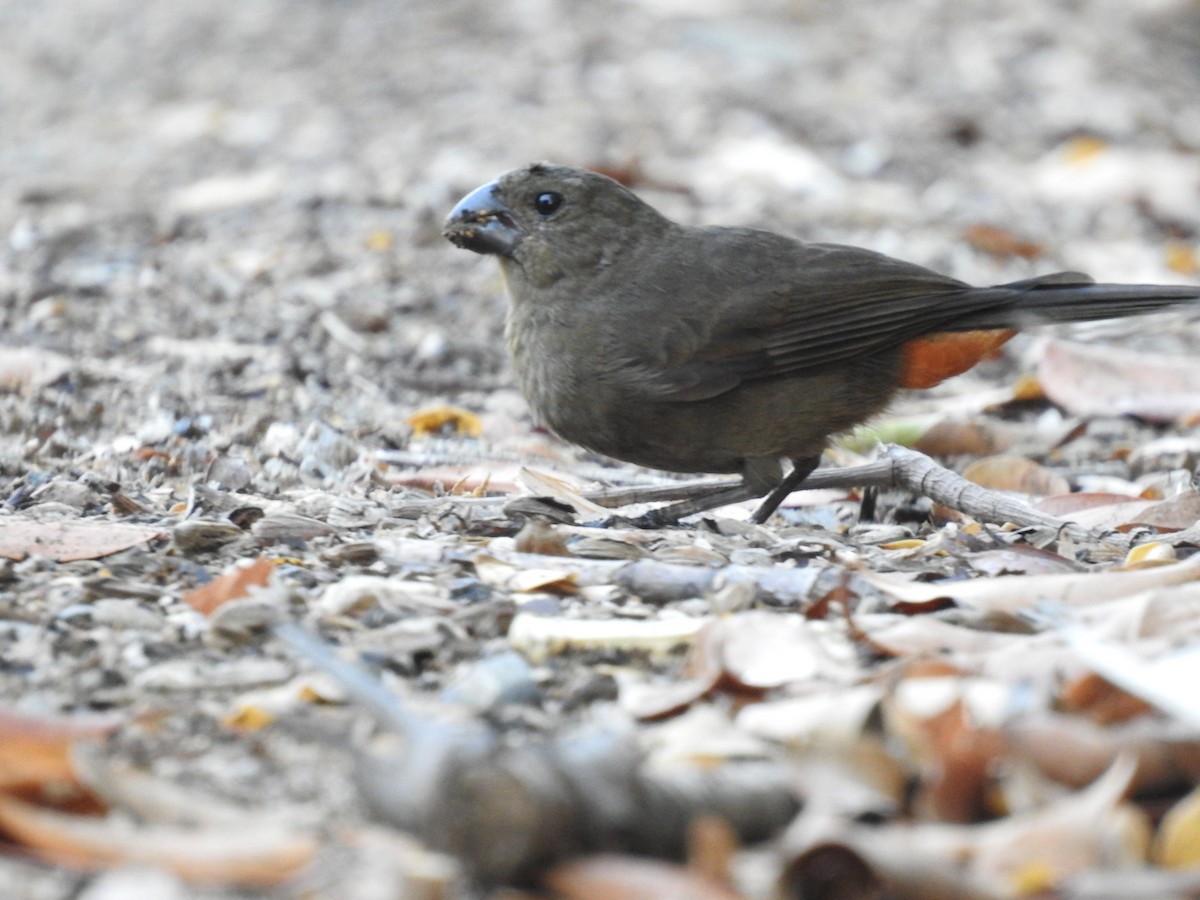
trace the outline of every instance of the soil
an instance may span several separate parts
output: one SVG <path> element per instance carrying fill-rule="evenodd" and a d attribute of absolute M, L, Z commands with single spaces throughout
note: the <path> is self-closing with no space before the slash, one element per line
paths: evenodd
<path fill-rule="evenodd" d="M 1193 282 L 1200 217 L 1200 7 L 1184 0 L 815 2 L 800 0 L 438 1 L 216 0 L 194 5 L 159 0 L 0 4 L 0 355 L 0 521 L 140 524 L 163 535 L 101 558 L 66 561 L 38 553 L 0 568 L 0 704 L 29 715 L 117 713 L 124 723 L 105 746 L 108 755 L 255 813 L 288 808 L 328 840 L 302 881 L 270 889 L 280 896 L 392 897 L 366 877 L 397 855 L 336 836 L 370 818 L 353 783 L 351 745 L 371 729 L 354 705 L 286 711 L 261 730 L 232 724 L 253 692 L 294 683 L 310 666 L 268 631 L 280 617 L 303 622 L 411 699 L 436 700 L 479 661 L 503 653 L 521 591 L 482 583 L 468 556 L 521 527 L 498 507 L 413 507 L 473 467 L 494 470 L 499 491 L 517 462 L 610 481 L 658 477 L 593 457 L 536 431 L 514 386 L 501 335 L 504 299 L 495 266 L 442 240 L 441 221 L 461 195 L 506 170 L 539 158 L 614 173 L 670 216 L 692 223 L 742 224 L 871 247 L 983 284 L 1073 268 L 1109 281 Z M 530 678 L 538 700 L 488 711 L 505 728 L 546 735 L 614 698 L 614 682 L 583 655 L 538 664 Z M 85 872 L 0 859 L 0 892 L 9 897 L 117 897 L 125 876 L 142 889 L 163 873 Z M 191 590 L 260 555 L 273 561 L 272 585 L 242 621 L 206 619 L 185 602 Z M 426 585 L 413 595 L 334 608 L 328 589 L 358 575 Z M 482 437 L 419 433 L 409 416 L 453 405 L 481 416 Z M 728 560 L 778 552 L 746 538 L 698 538 L 695 525 L 666 540 Z M 1192 346 L 1174 319 L 1131 338 L 1131 346 Z M 189 884 L 168 876 L 164 896 L 238 897 L 248 888 Z M 977 378 L 1014 378 L 1034 344 L 1021 344 Z M 609 593 L 589 614 L 654 615 L 654 610 Z M 197 539 L 185 527 L 193 520 L 233 523 L 234 531 Z M 537 601 L 556 613 L 589 603 L 549 592 Z M 812 513 L 808 523 L 834 525 L 832 513 Z"/>

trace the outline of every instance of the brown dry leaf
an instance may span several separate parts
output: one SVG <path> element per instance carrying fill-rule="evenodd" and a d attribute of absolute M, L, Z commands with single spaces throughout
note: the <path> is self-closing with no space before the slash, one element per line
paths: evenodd
<path fill-rule="evenodd" d="M 1102 506 L 1062 517 L 1086 529 L 1111 530 L 1127 530 L 1135 525 L 1140 519 L 1145 509 L 1152 505 L 1155 501 L 1132 500 L 1106 507 Z"/>
<path fill-rule="evenodd" d="M 1022 374 L 1013 385 L 1011 400 L 1015 402 L 1042 401 L 1046 399 L 1044 389 L 1037 377 L 1031 374 Z"/>
<path fill-rule="evenodd" d="M 1195 727 L 1200 727 L 1200 701 L 1196 696 L 1194 685 L 1200 682 L 1200 648 L 1191 643 L 1148 660 L 1124 645 L 1081 629 L 1069 629 L 1065 633 L 1072 650 L 1095 672 L 1167 713 Z M 1140 569 L 1128 574 L 1158 572 L 1180 568 L 1180 564 L 1147 569 Z"/>
<path fill-rule="evenodd" d="M 1137 762 L 1134 785 L 1137 790 L 1154 790 L 1176 785 L 1182 780 L 1194 780 L 1200 773 L 1200 744 L 1189 731 L 1182 731 L 1178 725 L 1151 717 L 1143 717 L 1112 725 L 1101 725 L 1081 716 L 1046 711 L 1026 715 L 1006 724 L 1004 730 L 1012 758 L 1032 766 L 1048 778 L 1072 787 L 1081 787 L 1093 781 L 1121 756 L 1127 756 Z"/>
<path fill-rule="evenodd" d="M 1028 636 L 959 626 L 933 617 L 889 614 L 856 615 L 856 622 L 873 643 L 884 648 L 890 656 L 901 658 L 934 653 L 958 654 L 973 656 L 1006 651 L 1027 645 Z"/>
<path fill-rule="evenodd" d="M 909 581 L 890 574 L 863 572 L 862 576 L 879 590 L 899 600 L 910 602 L 923 602 L 948 597 L 965 606 L 981 611 L 1016 613 L 1040 601 L 1054 601 L 1070 606 L 1084 607 L 1126 597 L 1139 592 L 1170 585 L 1181 584 L 1200 579 L 1200 553 L 1177 564 L 1131 571 L 1088 572 L 1077 574 L 1021 575 L 950 582 L 932 583 Z M 882 642 L 887 643 L 887 637 L 879 637 Z"/>
<path fill-rule="evenodd" d="M 620 680 L 619 706 L 633 718 L 643 721 L 652 721 L 680 713 L 712 691 L 719 681 L 720 670 L 715 668 L 715 674 L 708 677 L 700 676 L 678 680 L 646 682 L 638 680 Z"/>
<path fill-rule="evenodd" d="M 382 252 L 390 250 L 393 246 L 395 240 L 394 235 L 391 231 L 384 229 L 376 229 L 369 232 L 364 243 L 367 249 L 374 252 Z"/>
<path fill-rule="evenodd" d="M 267 557 L 258 557 L 250 565 L 237 565 L 225 574 L 185 595 L 183 600 L 203 615 L 209 615 L 224 604 L 248 596 L 250 587 L 266 587 L 274 568 L 272 563 Z"/>
<path fill-rule="evenodd" d="M 1033 503 L 1035 507 L 1088 529 L 1117 530 L 1139 520 L 1144 511 L 1156 505 L 1155 501 L 1136 498 L 1123 495 L 1103 492 L 1092 493 L 1066 494 L 1043 498 Z"/>
<path fill-rule="evenodd" d="M 1039 365 L 1039 378 L 1050 400 L 1073 414 L 1083 416 L 1110 416 L 1131 415 L 1154 422 L 1169 422 L 1200 410 L 1200 369 L 1191 356 L 1174 356 L 1054 340 L 1048 343 Z"/>
<path fill-rule="evenodd" d="M 553 655 L 574 650 L 619 651 L 645 653 L 654 658 L 664 658 L 680 647 L 690 644 L 709 619 L 680 616 L 670 618 L 646 620 L 622 619 L 589 620 L 561 617 L 545 617 L 522 612 L 516 615 L 509 626 L 508 642 L 511 647 L 526 656 L 531 662 L 538 663 Z"/>
<path fill-rule="evenodd" d="M 165 536 L 161 529 L 135 525 L 103 521 L 38 522 L 20 518 L 6 518 L 0 532 L 0 556 L 19 561 L 31 555 L 46 556 L 59 562 L 66 562 L 101 558 Z"/>
<path fill-rule="evenodd" d="M 688 867 L 693 873 L 702 877 L 712 884 L 727 885 L 731 882 L 732 862 L 739 845 L 738 836 L 731 826 L 721 816 L 706 814 L 697 817 L 688 828 Z"/>
<path fill-rule="evenodd" d="M 1066 162 L 1073 165 L 1077 165 L 1093 161 L 1109 149 L 1109 143 L 1102 138 L 1092 135 L 1080 135 L 1072 138 L 1064 145 L 1060 149 Z"/>
<path fill-rule="evenodd" d="M 793 616 L 760 611 L 750 611 L 719 620 L 713 627 L 720 632 L 724 672 L 739 686 L 756 690 L 773 688 L 836 673 L 845 673 L 853 670 L 853 655 L 836 656 L 830 652 L 836 639 L 834 630 L 826 623 Z"/>
<path fill-rule="evenodd" d="M 1200 272 L 1200 259 L 1194 246 L 1180 241 L 1172 241 L 1167 244 L 1164 250 L 1164 254 L 1167 266 L 1173 271 L 1184 276 L 1193 277 Z"/>
<path fill-rule="evenodd" d="M 25 393 L 50 384 L 70 371 L 72 362 L 69 358 L 45 349 L 7 346 L 0 346 L 0 391 Z"/>
<path fill-rule="evenodd" d="M 984 802 L 992 775 L 1000 765 L 1005 745 L 1001 734 L 996 729 L 981 727 L 974 709 L 986 702 L 1005 704 L 1005 697 L 980 697 L 1000 685 L 950 674 L 939 677 L 924 674 L 915 668 L 915 677 L 905 678 L 884 702 L 885 718 L 891 730 L 907 743 L 922 772 L 913 807 L 920 813 L 939 821 L 965 823 L 976 821 L 987 812 Z M 995 709 L 986 712 L 995 717 Z"/>
<path fill-rule="evenodd" d="M 1066 493 L 1071 489 L 1066 479 L 1025 457 L 1001 455 L 978 460 L 970 464 L 962 473 L 964 478 L 982 487 L 994 490 L 1009 491 L 1040 496 Z"/>
<path fill-rule="evenodd" d="M 1059 699 L 1059 706 L 1065 712 L 1085 715 L 1097 724 L 1106 725 L 1124 721 L 1150 712 L 1153 708 L 1143 700 L 1130 694 L 1098 675 L 1088 672 L 1063 684 Z"/>
<path fill-rule="evenodd" d="M 1005 423 L 976 418 L 971 420 L 947 419 L 940 420 L 927 430 L 915 444 L 914 448 L 923 453 L 937 457 L 964 455 L 979 457 L 1001 453 L 1011 448 L 1017 442 L 1017 433 Z"/>
<path fill-rule="evenodd" d="M 1042 497 L 1033 502 L 1034 507 L 1050 515 L 1062 518 L 1070 517 L 1074 514 L 1100 508 L 1110 507 L 1118 504 L 1139 503 L 1143 505 L 1150 504 L 1130 495 L 1108 492 L 1092 492 L 1082 491 L 1075 493 L 1066 493 Z"/>
<path fill-rule="evenodd" d="M 515 550 L 519 553 L 547 556 L 572 556 L 571 552 L 567 545 L 566 536 L 552 525 L 539 518 L 530 517 L 514 537 Z"/>
<path fill-rule="evenodd" d="M 0 792 L 34 796 L 48 792 L 55 796 L 56 803 L 66 800 L 68 790 L 77 797 L 82 790 L 71 756 L 71 748 L 78 741 L 104 737 L 116 729 L 125 719 L 119 716 L 78 714 L 74 715 L 39 716 L 7 710 L 0 712 Z"/>
<path fill-rule="evenodd" d="M 1178 561 L 1178 553 L 1173 545 L 1162 542 L 1149 542 L 1132 547 L 1126 555 L 1122 568 L 1128 569 L 1142 567 L 1149 567 L 1174 563 Z"/>
<path fill-rule="evenodd" d="M 804 747 L 822 746 L 843 749 L 851 747 L 861 738 L 869 719 L 877 709 L 883 693 L 879 685 L 868 684 L 841 688 L 824 688 L 805 696 L 763 701 L 749 705 L 740 710 L 736 720 L 739 728 L 762 738 Z"/>
<path fill-rule="evenodd" d="M 482 552 L 474 558 L 475 573 L 485 585 L 519 593 L 544 592 L 565 595 L 578 593 L 578 573 L 570 568 L 519 566 Z M 553 561 L 554 557 L 547 557 L 548 562 Z"/>
<path fill-rule="evenodd" d="M 47 863 L 89 871 L 128 865 L 149 865 L 164 868 L 193 883 L 266 887 L 281 884 L 296 876 L 316 854 L 317 844 L 311 836 L 270 821 L 260 821 L 248 812 L 239 823 L 223 823 L 220 827 L 200 828 L 134 825 L 125 817 L 71 815 L 42 808 L 0 793 L 0 825 L 10 838 Z"/>
<path fill-rule="evenodd" d="M 1008 884 L 1023 893 L 1049 888 L 1071 874 L 1093 868 L 1123 868 L 1143 864 L 1147 858 L 1151 835 L 1149 823 L 1139 809 L 1123 801 L 1132 783 L 1136 767 L 1134 760 L 1124 757 L 1088 787 L 1030 813 L 1011 817 L 981 827 L 972 848 L 972 868 L 987 884 Z"/>
<path fill-rule="evenodd" d="M 474 413 L 463 408 L 450 406 L 440 406 L 419 411 L 409 416 L 407 421 L 416 436 L 444 434 L 450 432 L 469 437 L 479 437 L 482 433 L 482 424 L 480 418 Z"/>
<path fill-rule="evenodd" d="M 221 719 L 223 726 L 235 731 L 252 732 L 259 731 L 275 723 L 276 719 L 275 714 L 262 707 L 248 706 L 241 706 L 233 713 Z"/>
<path fill-rule="evenodd" d="M 551 869 L 544 877 L 544 884 L 565 900 L 661 900 L 665 898 L 687 898 L 691 900 L 739 900 L 740 896 L 730 888 L 679 865 L 642 858 L 613 855 L 598 855 L 565 863 Z"/>
<path fill-rule="evenodd" d="M 578 513 L 600 518 L 609 516 L 612 511 L 583 497 L 581 493 L 562 479 L 545 472 L 522 467 L 519 471 L 518 481 L 537 496 L 548 496 L 573 508 Z"/>
<path fill-rule="evenodd" d="M 1188 492 L 1166 500 L 1154 498 L 1148 490 L 1138 497 L 1118 493 L 1086 492 L 1043 498 L 1034 504 L 1038 509 L 1088 528 L 1098 528 L 1127 531 L 1136 527 L 1149 527 L 1164 531 L 1179 531 L 1190 527 L 1200 520 L 1200 494 Z"/>
<path fill-rule="evenodd" d="M 389 484 L 430 491 L 445 490 L 455 496 L 481 495 L 484 490 L 499 494 L 510 494 L 518 492 L 521 467 L 513 464 L 501 464 L 493 465 L 481 464 L 472 466 L 432 466 L 413 471 L 390 472 L 384 475 Z"/>
<path fill-rule="evenodd" d="M 881 897 L 906 896 L 896 891 L 897 885 L 887 883 L 884 879 L 861 854 L 851 847 L 831 841 L 825 841 L 810 847 L 789 862 L 781 875 L 777 896 L 786 897 L 877 898 Z M 931 890 L 931 884 L 922 883 L 918 894 L 927 900 L 944 900 L 948 896 L 944 892 Z M 956 889 L 952 895 L 957 900 L 974 900 L 971 896 Z M 908 896 L 918 895 L 910 892 Z"/>
<path fill-rule="evenodd" d="M 722 649 L 721 634 L 715 623 L 709 623 L 696 634 L 683 678 L 666 681 L 645 681 L 629 678 L 620 680 L 619 706 L 633 717 L 642 720 L 652 720 L 679 713 L 706 695 L 718 685 L 723 674 L 721 662 Z"/>
<path fill-rule="evenodd" d="M 1200 865 L 1200 788 L 1196 788 L 1176 803 L 1166 814 L 1160 824 L 1155 840 L 1152 853 L 1154 861 L 1159 865 L 1172 868 L 1189 868 Z"/>
<path fill-rule="evenodd" d="M 994 226 L 981 224 L 969 227 L 963 236 L 967 243 L 976 249 L 999 258 L 1017 257 L 1028 260 L 1037 259 L 1043 255 L 1044 249 L 1041 245 L 1018 237 L 1011 232 Z"/>
<path fill-rule="evenodd" d="M 110 808 L 119 809 L 144 821 L 165 824 L 208 826 L 240 822 L 248 815 L 245 807 L 160 778 L 129 764 L 115 761 L 105 754 L 104 749 L 96 744 L 80 744 L 73 749 L 72 760 L 81 781 Z"/>
<path fill-rule="evenodd" d="M 1075 873 L 1107 868 L 1126 868 L 1144 864 L 1151 833 L 1144 814 L 1124 800 L 1135 765 L 1129 760 L 1120 760 L 1090 786 L 1032 811 L 981 825 L 890 825 L 879 827 L 853 826 L 797 849 L 806 850 L 836 841 L 863 858 L 874 880 L 897 886 L 896 896 L 951 898 L 1013 896 L 1047 891 Z"/>
<path fill-rule="evenodd" d="M 1150 503 L 1125 524 L 1130 526 L 1139 525 L 1149 526 L 1162 531 L 1176 531 L 1188 528 L 1200 521 L 1200 493 L 1188 492 L 1166 500 Z"/>
<path fill-rule="evenodd" d="M 973 570 L 982 574 L 992 576 L 1020 574 L 1051 574 L 1077 572 L 1083 570 L 1080 565 L 1051 551 L 1022 544 L 1018 544 L 1007 547 L 994 549 L 970 554 L 963 557 Z"/>
<path fill-rule="evenodd" d="M 1094 627 L 1107 639 L 1120 643 L 1136 643 L 1151 638 L 1166 638 L 1169 644 L 1186 645 L 1200 639 L 1200 581 L 1133 594 L 1087 610 L 1081 610 L 1077 618 L 1081 625 Z"/>

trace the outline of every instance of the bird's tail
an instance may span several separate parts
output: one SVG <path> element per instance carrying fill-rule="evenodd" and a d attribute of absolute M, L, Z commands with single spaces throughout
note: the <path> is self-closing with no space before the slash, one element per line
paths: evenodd
<path fill-rule="evenodd" d="M 1177 305 L 1200 301 L 1200 286 L 1096 284 L 1086 275 L 1074 272 L 1064 272 L 982 289 L 993 296 L 995 303 L 954 321 L 952 331 L 1017 327 L 1036 324 L 1077 322 L 1140 315 Z"/>

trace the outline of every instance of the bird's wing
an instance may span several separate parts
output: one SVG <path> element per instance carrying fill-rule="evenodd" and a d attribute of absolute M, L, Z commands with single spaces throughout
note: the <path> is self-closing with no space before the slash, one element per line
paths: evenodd
<path fill-rule="evenodd" d="M 856 247 L 796 243 L 797 266 L 784 268 L 787 276 L 771 282 L 761 278 L 726 278 L 734 287 L 702 344 L 687 358 L 662 370 L 657 383 L 661 398 L 685 401 L 717 396 L 746 381 L 799 375 L 883 353 L 919 336 L 940 332 L 1009 327 L 1018 323 L 1019 314 L 1012 309 L 1025 294 L 1045 288 L 1090 285 L 1089 277 L 1076 273 L 1062 273 L 993 288 L 976 288 L 921 267 Z"/>

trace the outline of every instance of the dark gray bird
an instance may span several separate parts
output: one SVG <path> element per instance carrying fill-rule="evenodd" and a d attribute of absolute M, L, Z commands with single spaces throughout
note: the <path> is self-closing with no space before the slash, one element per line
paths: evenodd
<path fill-rule="evenodd" d="M 470 192 L 450 213 L 443 234 L 457 246 L 498 258 L 510 298 L 505 332 L 522 390 L 537 418 L 565 439 L 618 459 L 675 472 L 741 473 L 741 499 L 766 496 L 754 519 L 762 522 L 816 466 L 828 439 L 879 412 L 900 388 L 927 388 L 970 368 L 1026 325 L 1139 315 L 1200 298 L 1199 287 L 1095 284 L 1087 275 L 1068 271 L 984 289 L 866 249 L 799 240 L 760 229 L 684 226 L 667 219 L 614 180 L 591 171 L 534 163 Z M 713 505 L 737 499 L 724 494 Z M 783 459 L 793 466 L 785 478 Z"/>

